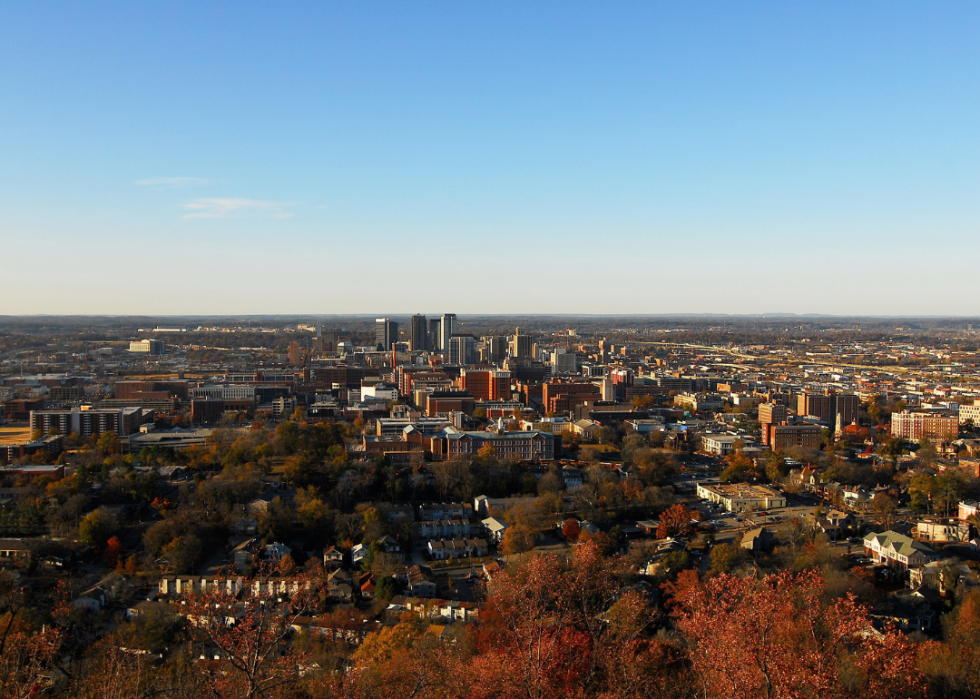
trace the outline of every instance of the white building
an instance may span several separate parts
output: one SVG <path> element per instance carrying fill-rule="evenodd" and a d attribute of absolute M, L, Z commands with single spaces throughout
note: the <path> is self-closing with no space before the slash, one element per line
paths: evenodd
<path fill-rule="evenodd" d="M 727 435 L 707 434 L 702 436 L 702 450 L 707 453 L 725 457 L 734 451 L 734 444 L 739 438 L 735 436 Z"/>

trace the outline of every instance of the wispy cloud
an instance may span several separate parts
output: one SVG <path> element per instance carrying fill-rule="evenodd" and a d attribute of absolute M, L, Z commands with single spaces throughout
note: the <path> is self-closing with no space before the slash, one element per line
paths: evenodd
<path fill-rule="evenodd" d="M 182 205 L 188 212 L 182 218 L 203 218 L 212 219 L 262 215 L 277 218 L 290 218 L 294 213 L 285 210 L 287 203 L 238 198 L 199 198 Z"/>
<path fill-rule="evenodd" d="M 203 186 L 211 183 L 213 180 L 204 178 L 184 177 L 159 177 L 136 180 L 134 184 L 138 186 L 145 186 L 163 188 L 177 188 Z"/>

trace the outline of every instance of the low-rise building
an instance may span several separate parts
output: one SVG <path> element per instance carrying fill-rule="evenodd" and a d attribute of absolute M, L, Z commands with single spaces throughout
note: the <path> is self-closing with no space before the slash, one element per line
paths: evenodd
<path fill-rule="evenodd" d="M 780 492 L 766 486 L 746 484 L 698 484 L 697 489 L 698 496 L 706 500 L 720 504 L 730 512 L 740 512 L 752 510 L 765 510 L 786 507 L 786 497 Z"/>
<path fill-rule="evenodd" d="M 735 443 L 739 438 L 732 435 L 707 434 L 702 436 L 701 441 L 701 447 L 704 452 L 722 457 L 731 454 L 735 449 Z"/>
<path fill-rule="evenodd" d="M 913 535 L 917 541 L 939 543 L 965 543 L 969 541 L 970 527 L 967 523 L 954 520 L 931 520 L 917 522 Z"/>

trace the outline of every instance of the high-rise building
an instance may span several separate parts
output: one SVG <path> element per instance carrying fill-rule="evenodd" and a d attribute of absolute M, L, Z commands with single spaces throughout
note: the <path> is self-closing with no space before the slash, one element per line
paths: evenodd
<path fill-rule="evenodd" d="M 290 365 L 297 366 L 302 365 L 303 361 L 303 351 L 298 341 L 290 341 L 288 351 Z"/>
<path fill-rule="evenodd" d="M 456 315 L 451 313 L 447 313 L 442 316 L 440 330 L 440 348 L 445 354 L 450 348 L 450 339 L 453 335 Z"/>
<path fill-rule="evenodd" d="M 552 374 L 557 374 L 574 373 L 577 369 L 576 355 L 562 349 L 551 353 Z"/>
<path fill-rule="evenodd" d="M 510 340 L 510 356 L 517 358 L 531 358 L 533 350 L 533 336 L 521 334 L 519 326 Z"/>
<path fill-rule="evenodd" d="M 495 363 L 502 362 L 506 356 L 507 352 L 507 341 L 505 337 L 495 335 L 483 338 L 487 349 L 488 361 Z"/>
<path fill-rule="evenodd" d="M 414 351 L 423 351 L 429 349 L 428 336 L 429 329 L 425 315 L 419 314 L 414 314 L 411 320 L 411 349 Z"/>
<path fill-rule="evenodd" d="M 464 334 L 462 335 L 455 335 L 450 338 L 449 351 L 449 360 L 451 364 L 468 365 L 476 364 L 476 340 L 474 336 L 470 334 Z"/>
<path fill-rule="evenodd" d="M 763 403 L 759 405 L 758 411 L 759 421 L 761 425 L 779 424 L 787 422 L 788 418 L 788 410 L 785 406 L 774 403 Z"/>
<path fill-rule="evenodd" d="M 832 426 L 840 425 L 846 426 L 857 420 L 860 401 L 857 395 L 840 394 L 828 390 L 823 393 L 806 392 L 798 398 L 798 416 L 815 416 L 823 422 Z"/>
<path fill-rule="evenodd" d="M 398 342 L 398 323 L 387 318 L 378 318 L 376 321 L 376 345 L 385 351 L 390 350 L 393 343 Z"/>
<path fill-rule="evenodd" d="M 428 346 L 430 350 L 438 351 L 443 349 L 440 343 L 441 341 L 441 320 L 437 318 L 429 319 L 429 331 Z"/>

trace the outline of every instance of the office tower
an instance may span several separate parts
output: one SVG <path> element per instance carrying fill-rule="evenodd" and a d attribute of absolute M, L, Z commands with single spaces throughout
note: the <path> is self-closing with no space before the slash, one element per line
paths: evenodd
<path fill-rule="evenodd" d="M 393 343 L 398 342 L 398 323 L 387 318 L 378 318 L 376 321 L 376 344 L 386 351 L 390 350 Z"/>
<path fill-rule="evenodd" d="M 475 364 L 476 354 L 476 340 L 474 336 L 469 334 L 463 335 L 455 335 L 450 338 L 449 353 L 449 360 L 451 364 L 470 365 Z"/>
<path fill-rule="evenodd" d="M 551 353 L 550 359 L 553 374 L 569 373 L 573 373 L 577 370 L 576 354 L 566 352 L 562 349 L 559 350 Z"/>
<path fill-rule="evenodd" d="M 499 336 L 490 336 L 485 338 L 489 361 L 494 363 L 503 361 L 506 356 L 507 350 L 507 342 L 505 337 Z"/>
<path fill-rule="evenodd" d="M 428 336 L 428 325 L 425 315 L 415 314 L 411 320 L 411 349 L 414 351 L 423 351 L 429 349 Z"/>
<path fill-rule="evenodd" d="M 440 340 L 440 349 L 444 352 L 448 352 L 450 345 L 450 339 L 453 334 L 456 316 L 455 314 L 447 313 L 442 316 L 440 331 L 441 335 Z"/>
<path fill-rule="evenodd" d="M 520 328 L 517 327 L 514 336 L 511 337 L 510 346 L 510 356 L 517 358 L 531 358 L 533 350 L 533 341 L 532 336 L 521 334 Z"/>
<path fill-rule="evenodd" d="M 429 320 L 429 336 L 428 345 L 429 349 L 435 351 L 444 349 L 440 346 L 441 336 L 441 320 L 437 318 Z"/>

